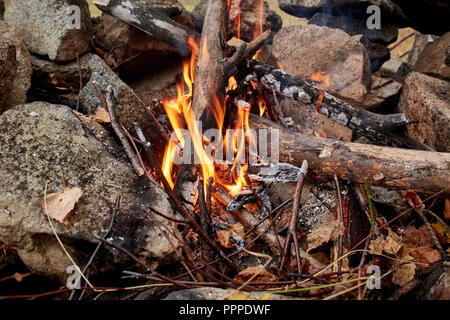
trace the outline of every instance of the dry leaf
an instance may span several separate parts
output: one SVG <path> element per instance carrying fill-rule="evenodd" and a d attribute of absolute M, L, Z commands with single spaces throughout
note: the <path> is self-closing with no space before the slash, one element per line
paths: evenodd
<path fill-rule="evenodd" d="M 73 209 L 77 201 L 79 200 L 83 193 L 80 188 L 72 188 L 74 189 L 65 188 L 63 192 L 54 193 L 47 196 L 46 201 L 46 209 L 45 206 L 45 198 L 41 202 L 42 206 L 48 215 L 52 218 L 65 225 L 69 227 L 70 225 L 67 219 L 69 214 Z"/>
<path fill-rule="evenodd" d="M 95 111 L 95 113 L 94 120 L 100 123 L 109 123 L 111 122 L 109 113 L 104 109 L 106 108 L 101 108 Z"/>
<path fill-rule="evenodd" d="M 271 293 L 267 293 L 267 294 L 262 297 L 263 298 L 257 299 L 260 300 L 270 300 L 270 299 L 272 295 Z"/>
<path fill-rule="evenodd" d="M 229 230 L 216 230 L 216 234 L 219 241 L 222 246 L 226 248 L 234 248 L 234 243 L 233 245 L 230 241 L 231 235 L 231 231 Z"/>
<path fill-rule="evenodd" d="M 306 239 L 308 244 L 308 248 L 307 253 L 314 249 L 319 247 L 324 244 L 328 242 L 336 240 L 340 236 L 344 235 L 345 229 L 343 223 L 336 220 L 332 220 L 323 225 L 319 228 L 310 234 L 308 234 Z"/>
<path fill-rule="evenodd" d="M 447 229 L 442 223 L 438 221 L 437 223 L 432 224 L 433 227 L 437 232 L 440 237 L 439 242 L 443 243 L 444 244 L 450 242 L 450 235 L 447 231 Z"/>
<path fill-rule="evenodd" d="M 396 269 L 393 273 L 392 280 L 393 283 L 402 286 L 406 284 L 414 278 L 416 266 L 414 262 L 402 264 L 399 262 L 397 262 L 398 267 Z M 406 252 L 405 255 L 401 257 L 402 262 L 409 261 L 413 260 L 413 258 L 407 254 L 407 251 L 408 250 L 403 250 Z"/>
<path fill-rule="evenodd" d="M 235 223 L 237 224 L 230 225 L 230 230 L 235 232 L 235 233 L 237 236 L 242 238 L 245 235 L 244 228 L 241 223 Z"/>
<path fill-rule="evenodd" d="M 448 220 L 450 220 L 450 199 L 446 199 L 445 202 L 444 217 Z"/>
<path fill-rule="evenodd" d="M 278 278 L 275 275 L 266 270 L 264 266 L 262 265 L 257 265 L 259 266 L 250 267 L 243 270 L 236 275 L 235 279 L 236 281 L 244 283 L 254 277 L 251 281 L 256 282 L 261 282 L 274 281 Z"/>
<path fill-rule="evenodd" d="M 236 292 L 226 296 L 224 299 L 225 300 L 247 300 L 250 298 L 247 295 L 242 292 L 238 291 Z"/>
<path fill-rule="evenodd" d="M 406 200 L 410 206 L 419 210 L 423 210 L 425 207 L 425 206 L 420 198 L 414 191 L 410 190 L 408 190 L 405 195 L 404 198 L 405 202 Z"/>
<path fill-rule="evenodd" d="M 426 227 L 426 226 L 423 225 L 418 229 L 413 226 L 407 226 L 402 236 L 403 243 L 404 243 L 409 247 L 431 247 L 435 244 L 434 243 Z"/>
<path fill-rule="evenodd" d="M 436 250 L 435 250 L 430 247 L 416 247 L 412 248 L 408 248 L 408 253 L 412 258 L 418 262 L 433 263 L 438 261 L 442 258 L 441 257 L 440 253 Z"/>
<path fill-rule="evenodd" d="M 32 274 L 31 272 L 27 273 L 22 273 L 24 274 L 16 272 L 12 277 L 14 279 L 18 282 L 22 282 L 24 278 L 25 278 L 31 275 Z"/>
<path fill-rule="evenodd" d="M 391 230 L 389 228 L 389 234 L 385 239 L 383 238 L 378 238 L 374 240 L 372 240 L 369 246 L 369 250 L 370 249 L 372 254 L 380 254 L 384 252 L 388 254 L 397 255 L 403 246 L 403 244 L 401 238 Z"/>

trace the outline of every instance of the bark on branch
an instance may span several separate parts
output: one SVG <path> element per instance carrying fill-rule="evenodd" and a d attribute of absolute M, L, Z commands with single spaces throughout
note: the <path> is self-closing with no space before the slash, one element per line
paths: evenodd
<path fill-rule="evenodd" d="M 323 98 L 319 112 L 340 124 L 346 126 L 364 136 L 377 143 L 390 146 L 402 146 L 397 137 L 392 136 L 391 130 L 404 125 L 408 123 L 405 114 L 400 114 L 382 115 L 373 113 L 363 109 L 354 107 L 347 103 L 330 94 L 325 92 Z M 251 72 L 251 76 L 256 77 L 258 81 L 268 88 L 273 89 L 278 93 L 284 96 L 289 97 L 311 107 L 315 108 L 318 99 L 321 94 L 320 89 L 273 66 L 261 63 L 250 59 L 249 64 Z"/>
<path fill-rule="evenodd" d="M 321 138 L 304 135 L 257 116 L 251 115 L 250 126 L 257 131 L 261 129 L 278 129 L 279 139 L 269 143 L 268 150 L 271 150 L 271 144 L 279 143 L 279 161 L 300 167 L 304 159 L 309 162 L 309 173 L 315 178 L 324 178 L 331 179 L 335 173 L 340 179 L 390 188 L 409 189 L 425 193 L 435 193 L 445 189 L 443 196 L 450 196 L 450 153 L 443 153 L 376 146 Z M 249 168 L 250 174 L 257 175 L 263 168 L 257 166 Z M 272 171 L 276 173 L 276 165 Z"/>
<path fill-rule="evenodd" d="M 203 27 L 198 62 L 196 69 L 192 109 L 195 115 L 196 120 L 202 121 L 202 129 L 205 130 L 214 127 L 217 115 L 224 114 L 225 87 L 227 79 L 223 69 L 223 61 L 225 57 L 225 43 L 228 21 L 227 0 L 210 0 L 208 6 Z"/>

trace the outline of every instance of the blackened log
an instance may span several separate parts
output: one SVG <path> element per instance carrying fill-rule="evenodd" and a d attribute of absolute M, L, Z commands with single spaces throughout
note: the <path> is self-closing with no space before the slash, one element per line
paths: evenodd
<path fill-rule="evenodd" d="M 325 92 L 323 98 L 319 112 L 340 124 L 368 138 L 375 143 L 390 146 L 403 146 L 404 144 L 391 131 L 408 123 L 405 114 L 396 114 L 386 115 L 376 114 L 366 110 L 354 107 L 349 104 L 330 94 Z M 250 77 L 256 77 L 259 82 L 270 89 L 275 91 L 280 94 L 298 101 L 305 105 L 315 108 L 322 90 L 311 84 L 287 73 L 273 66 L 261 63 L 254 60 L 250 60 L 249 65 L 252 72 Z"/>

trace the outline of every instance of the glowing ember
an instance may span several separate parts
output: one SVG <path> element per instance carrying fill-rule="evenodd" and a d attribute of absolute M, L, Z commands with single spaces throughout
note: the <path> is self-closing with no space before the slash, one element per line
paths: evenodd
<path fill-rule="evenodd" d="M 321 90 L 319 94 L 319 96 L 316 103 L 316 112 L 319 112 L 320 108 L 322 104 L 324 95 L 324 91 L 328 89 L 330 82 L 330 77 L 320 71 L 318 71 L 318 72 L 310 76 L 309 78 L 313 81 L 319 82 L 319 87 Z"/>
<path fill-rule="evenodd" d="M 325 130 L 323 129 L 325 128 L 319 128 L 318 131 L 315 131 L 314 134 L 318 137 L 326 139 L 327 138 L 327 134 Z"/>
<path fill-rule="evenodd" d="M 327 90 L 330 84 L 330 79 L 329 75 L 327 75 L 320 71 L 318 71 L 318 72 L 310 76 L 309 78 L 313 81 L 319 82 L 321 85 L 321 89 L 323 90 Z"/>

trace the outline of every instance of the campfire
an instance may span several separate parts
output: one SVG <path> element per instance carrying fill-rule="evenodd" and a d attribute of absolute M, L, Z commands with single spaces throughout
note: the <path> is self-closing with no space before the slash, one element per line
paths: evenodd
<path fill-rule="evenodd" d="M 415 5 L 387 5 L 382 1 L 366 1 L 380 10 L 386 25 L 377 30 L 377 10 L 370 16 L 365 1 L 340 1 L 313 5 L 307 1 L 223 0 L 181 1 L 140 1 L 136 0 L 62 1 L 61 8 L 45 1 L 7 1 L 6 22 L 0 21 L 0 98 L 1 176 L 5 186 L 0 201 L 0 244 L 5 255 L 24 266 L 12 276 L 4 276 L 0 259 L 0 281 L 25 280 L 39 274 L 59 285 L 59 289 L 47 294 L 66 299 L 96 299 L 107 292 L 125 300 L 142 297 L 155 287 L 152 298 L 184 299 L 184 290 L 216 299 L 393 299 L 434 296 L 445 291 L 445 281 L 429 281 L 448 276 L 450 200 L 449 89 L 448 29 L 415 20 Z M 64 12 L 70 13 L 70 24 L 54 20 Z M 42 21 L 32 16 L 32 12 L 47 9 Z M 0 289 L 0 298 L 18 298 Z M 25 10 L 31 21 L 22 21 Z"/>

